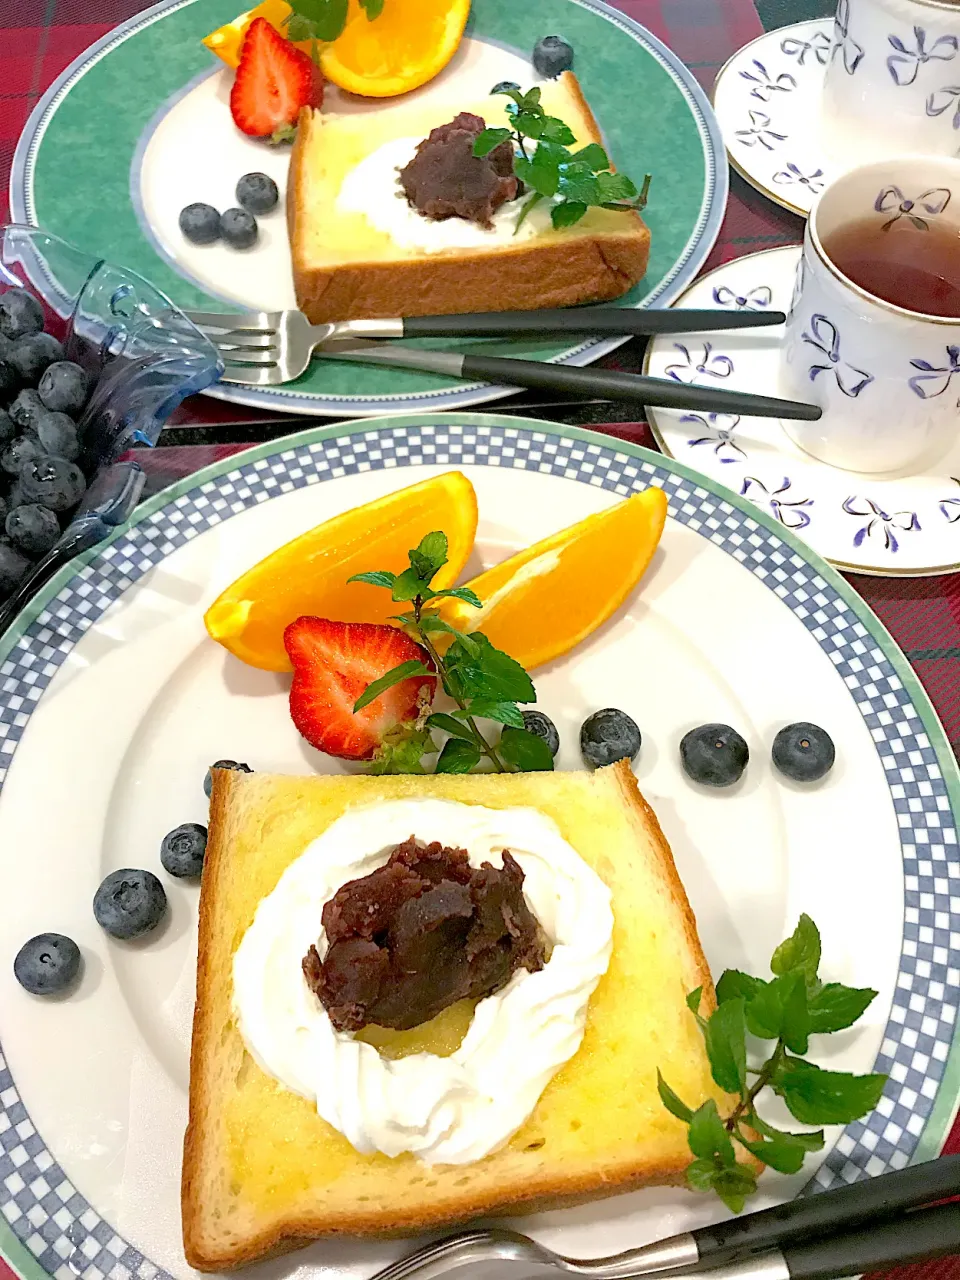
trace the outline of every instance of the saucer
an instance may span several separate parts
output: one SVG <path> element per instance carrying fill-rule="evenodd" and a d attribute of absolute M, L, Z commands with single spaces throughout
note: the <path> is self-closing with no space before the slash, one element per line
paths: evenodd
<path fill-rule="evenodd" d="M 917 474 L 892 473 L 879 476 L 837 469 L 806 455 L 786 436 L 778 419 L 649 409 L 648 418 L 661 450 L 746 497 L 842 570 L 886 576 L 925 576 L 960 570 L 960 438 L 945 455 Z M 782 396 L 779 378 L 783 326 L 772 328 L 656 338 L 649 345 L 644 372 L 690 384 L 721 387 Z M 788 310 L 801 250 L 798 246 L 767 250 L 735 260 L 702 277 L 681 297 L 680 306 Z"/>
<path fill-rule="evenodd" d="M 821 143 L 820 126 L 823 82 L 831 54 L 833 19 L 817 19 L 778 29 L 751 41 L 732 56 L 718 74 L 713 91 L 713 104 L 732 167 L 765 196 L 796 214 L 806 217 L 814 201 L 834 175 L 836 164 Z"/>

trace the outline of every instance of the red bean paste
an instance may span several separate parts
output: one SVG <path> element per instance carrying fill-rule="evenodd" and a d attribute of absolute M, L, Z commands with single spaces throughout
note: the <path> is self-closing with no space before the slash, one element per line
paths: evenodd
<path fill-rule="evenodd" d="M 545 963 L 544 940 L 537 921 L 525 901 L 522 890 L 525 875 L 511 854 L 504 850 L 502 869 L 485 862 L 478 870 L 470 866 L 466 850 L 434 844 L 421 845 L 412 837 L 394 850 L 384 867 L 342 886 L 323 908 L 322 921 L 328 945 L 323 961 L 314 945 L 303 960 L 303 973 L 338 1031 L 356 1031 L 369 1024 L 405 1030 L 426 1022 L 460 999 L 479 999 L 503 987 L 520 967 L 535 972 Z"/>
<path fill-rule="evenodd" d="M 483 158 L 473 156 L 475 138 L 487 127 L 481 117 L 463 111 L 451 122 L 433 129 L 427 138 L 419 144 L 416 155 L 400 172 L 400 182 L 409 204 L 425 217 L 438 221 L 457 216 L 489 229 L 493 213 L 502 205 L 518 196 L 519 183 L 513 172 L 513 148 L 510 142 L 501 143 Z"/>

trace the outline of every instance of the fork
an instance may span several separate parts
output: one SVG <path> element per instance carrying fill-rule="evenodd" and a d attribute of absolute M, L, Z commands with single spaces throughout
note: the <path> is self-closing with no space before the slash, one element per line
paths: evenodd
<path fill-rule="evenodd" d="M 516 1263 L 526 1268 L 551 1269 L 584 1280 L 625 1280 L 683 1269 L 685 1274 L 710 1268 L 709 1275 L 734 1280 L 809 1280 L 832 1275 L 844 1275 L 960 1249 L 960 1205 L 903 1213 L 960 1191 L 960 1154 L 850 1184 L 837 1190 L 798 1198 L 785 1204 L 664 1239 L 647 1246 L 596 1259 L 578 1259 L 562 1256 L 518 1232 L 503 1228 L 478 1229 L 459 1233 L 416 1251 L 377 1273 L 371 1280 L 434 1280 L 462 1267 L 484 1263 Z"/>
<path fill-rule="evenodd" d="M 822 415 L 819 406 L 719 388 L 698 386 L 610 370 L 599 370 L 508 358 L 423 350 L 365 340 L 357 335 L 376 332 L 380 336 L 425 336 L 455 330 L 462 336 L 491 336 L 508 331 L 523 332 L 514 322 L 531 323 L 530 317 L 549 317 L 550 324 L 572 316 L 601 316 L 608 332 L 661 332 L 702 331 L 717 326 L 719 317 L 727 329 L 782 322 L 784 313 L 757 313 L 671 310 L 643 312 L 613 309 L 486 314 L 469 317 L 435 317 L 382 321 L 352 321 L 313 327 L 300 312 L 252 313 L 243 316 L 204 312 L 189 313 L 191 318 L 216 345 L 224 365 L 223 381 L 254 387 L 286 384 L 306 369 L 315 350 L 321 358 L 390 365 L 445 375 L 583 396 L 619 399 L 667 408 L 816 421 Z M 597 332 L 592 319 L 588 332 Z"/>

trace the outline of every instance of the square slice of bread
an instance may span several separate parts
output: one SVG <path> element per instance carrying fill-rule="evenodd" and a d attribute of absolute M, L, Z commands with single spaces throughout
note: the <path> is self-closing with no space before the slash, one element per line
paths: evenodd
<path fill-rule="evenodd" d="M 344 178 L 360 161 L 385 144 L 404 138 L 422 138 L 464 110 L 482 117 L 490 127 L 506 125 L 507 98 L 501 95 L 466 103 L 435 98 L 375 113 L 341 114 L 307 110 L 302 112 L 290 167 L 287 214 L 297 304 L 313 323 L 359 318 L 375 318 L 545 308 L 608 300 L 622 295 L 643 277 L 648 262 L 650 234 L 637 213 L 593 208 L 574 226 L 558 230 L 549 227 L 529 240 L 425 253 L 403 248 L 361 214 L 339 211 L 337 201 Z M 577 137 L 572 150 L 601 140 L 600 131 L 572 72 L 542 86 L 544 111 L 565 121 Z"/>
<path fill-rule="evenodd" d="M 714 993 L 691 911 L 667 843 L 626 762 L 595 772 L 476 775 L 290 777 L 215 770 L 207 851 L 201 891 L 198 983 L 191 1063 L 189 1124 L 185 1141 L 182 1206 L 186 1258 L 198 1270 L 222 1270 L 334 1234 L 394 1234 L 466 1220 L 477 1214 L 561 1204 L 653 1184 L 681 1183 L 690 1158 L 685 1127 L 665 1110 L 657 1093 L 657 1070 L 694 1107 L 710 1096 L 728 1114 L 731 1100 L 713 1085 L 701 1035 L 684 997 L 702 985 L 704 1011 L 714 1008 Z M 611 962 L 591 998 L 582 1046 L 549 1082 L 527 1121 L 505 1146 L 471 1165 L 429 1166 L 412 1156 L 361 1155 L 317 1113 L 314 1105 L 265 1074 L 246 1051 L 233 1011 L 232 959 L 259 903 L 308 844 L 353 805 L 426 796 L 497 808 L 532 806 L 548 816 L 612 891 L 614 930 Z"/>

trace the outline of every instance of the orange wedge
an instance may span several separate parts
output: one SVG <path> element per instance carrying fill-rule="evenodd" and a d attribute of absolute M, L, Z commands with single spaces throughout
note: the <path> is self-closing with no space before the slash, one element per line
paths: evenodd
<path fill-rule="evenodd" d="M 432 79 L 447 65 L 459 46 L 470 10 L 470 0 L 386 0 L 379 17 L 369 21 L 357 0 L 350 0 L 346 28 L 335 42 L 322 48 L 320 63 L 324 75 L 341 88 L 355 94 L 371 97 L 390 97 L 411 91 Z"/>
<path fill-rule="evenodd" d="M 407 554 L 429 532 L 442 529 L 448 537 L 448 562 L 438 573 L 433 584 L 436 589 L 453 586 L 470 554 L 476 533 L 477 503 L 472 483 L 460 472 L 449 472 L 343 513 L 288 542 L 247 571 L 220 595 L 207 611 L 204 621 L 209 635 L 242 661 L 265 670 L 283 671 L 292 669 L 283 645 L 283 630 L 299 616 L 310 615 L 349 621 L 382 623 L 403 608 L 392 601 L 388 591 L 365 584 L 347 584 L 349 576 L 371 570 L 388 570 L 398 573 L 408 566 Z"/>
<path fill-rule="evenodd" d="M 210 33 L 202 42 L 207 48 L 229 66 L 236 69 L 239 64 L 241 47 L 247 30 L 255 18 L 262 17 L 286 37 L 285 20 L 291 15 L 291 6 L 284 0 L 264 0 L 254 8 L 240 14 L 230 22 Z M 297 47 L 310 54 L 310 42 L 302 42 Z"/>
<path fill-rule="evenodd" d="M 460 631 L 482 631 L 494 646 L 507 652 L 529 671 L 569 651 L 608 619 L 632 591 L 647 567 L 661 538 L 668 505 L 663 490 L 651 487 L 612 508 L 589 517 L 532 546 L 487 571 L 467 584 L 484 604 L 479 610 L 459 600 L 448 600 L 439 608 L 442 618 Z"/>

